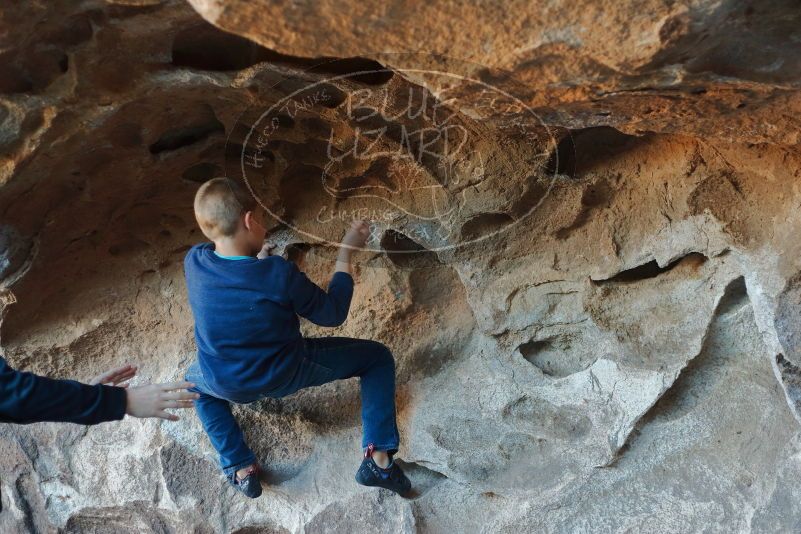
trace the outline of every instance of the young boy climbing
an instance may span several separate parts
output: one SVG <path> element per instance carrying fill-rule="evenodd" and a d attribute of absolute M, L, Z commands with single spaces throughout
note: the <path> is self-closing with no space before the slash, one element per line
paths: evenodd
<path fill-rule="evenodd" d="M 343 239 L 327 292 L 315 284 L 293 263 L 280 256 L 258 257 L 266 239 L 265 211 L 241 183 L 225 178 L 215 178 L 202 185 L 195 195 L 194 212 L 202 232 L 210 241 L 192 246 L 184 259 L 189 302 L 193 313 L 198 354 L 185 377 L 197 386 L 191 390 L 200 393 L 195 409 L 216 451 L 228 482 L 251 499 L 260 496 L 259 465 L 231 411 L 230 403 L 249 403 L 263 397 L 280 398 L 306 388 L 353 377 L 360 377 L 364 459 L 354 478 L 362 485 L 383 487 L 404 495 L 410 490 L 410 482 L 393 458 L 399 446 L 395 404 L 395 365 L 392 353 L 382 342 L 344 337 L 305 338 L 300 332 L 298 315 L 318 325 L 332 327 L 342 324 L 348 315 L 354 284 L 350 265 L 352 251 L 365 244 L 369 229 L 363 221 L 354 221 Z"/>

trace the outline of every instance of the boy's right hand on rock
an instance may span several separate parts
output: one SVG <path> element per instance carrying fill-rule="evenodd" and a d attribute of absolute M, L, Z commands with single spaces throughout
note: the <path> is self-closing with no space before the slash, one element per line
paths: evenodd
<path fill-rule="evenodd" d="M 342 245 L 347 245 L 354 248 L 362 248 L 370 234 L 369 224 L 362 220 L 354 220 L 351 224 L 342 241 Z"/>
<path fill-rule="evenodd" d="M 135 387 L 128 387 L 127 392 L 127 404 L 126 413 L 131 416 L 143 418 L 150 417 L 157 417 L 176 422 L 180 418 L 166 411 L 166 409 L 183 409 L 193 407 L 193 400 L 199 398 L 199 394 L 187 391 L 181 391 L 195 386 L 195 384 L 184 381 L 159 384 L 151 384 Z"/>
<path fill-rule="evenodd" d="M 277 245 L 269 241 L 265 240 L 260 251 L 257 255 L 257 259 L 263 259 L 269 256 L 274 255 L 273 251 L 277 248 Z"/>

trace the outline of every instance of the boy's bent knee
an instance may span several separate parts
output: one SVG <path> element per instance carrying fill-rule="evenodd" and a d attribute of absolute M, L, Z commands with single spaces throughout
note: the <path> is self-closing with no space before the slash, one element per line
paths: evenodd
<path fill-rule="evenodd" d="M 392 352 L 387 346 L 380 342 L 376 342 L 376 357 L 380 365 L 390 365 L 394 367 L 395 363 L 394 356 Z"/>

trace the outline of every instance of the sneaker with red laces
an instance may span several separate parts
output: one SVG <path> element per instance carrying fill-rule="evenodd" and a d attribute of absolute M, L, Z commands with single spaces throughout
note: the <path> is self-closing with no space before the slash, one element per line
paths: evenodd
<path fill-rule="evenodd" d="M 262 489 L 259 477 L 259 470 L 258 465 L 254 464 L 247 469 L 245 477 L 240 480 L 237 476 L 235 471 L 227 477 L 229 482 L 234 488 L 251 498 L 258 498 L 262 493 Z"/>

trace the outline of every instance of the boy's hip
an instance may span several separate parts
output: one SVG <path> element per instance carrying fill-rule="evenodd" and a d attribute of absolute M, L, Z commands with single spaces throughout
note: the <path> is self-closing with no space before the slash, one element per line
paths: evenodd
<path fill-rule="evenodd" d="M 292 357 L 293 365 L 285 365 L 281 372 L 274 375 L 251 386 L 242 386 L 249 380 L 231 379 L 231 386 L 217 379 L 208 369 L 204 370 L 199 358 L 190 365 L 185 375 L 185 380 L 196 384 L 191 390 L 239 404 L 246 404 L 254 402 L 262 398 L 273 396 L 272 394 L 285 388 L 294 379 L 301 364 L 303 358 L 302 353 Z"/>

